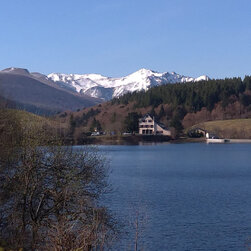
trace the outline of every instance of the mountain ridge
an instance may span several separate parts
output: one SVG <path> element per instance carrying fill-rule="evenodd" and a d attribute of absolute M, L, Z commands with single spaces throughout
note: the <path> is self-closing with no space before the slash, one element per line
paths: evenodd
<path fill-rule="evenodd" d="M 100 98 L 107 101 L 115 97 L 118 97 L 126 93 L 131 92 L 145 90 L 146 92 L 149 88 L 165 84 L 181 83 L 190 82 L 207 81 L 210 79 L 207 75 L 203 75 L 197 78 L 190 77 L 178 74 L 174 72 L 164 72 L 162 73 L 144 68 L 141 69 L 124 77 L 119 77 L 115 78 L 111 77 L 107 77 L 100 74 L 75 74 L 53 73 L 47 75 L 48 79 L 53 81 L 57 84 L 62 86 L 60 87 L 69 88 L 76 92 L 82 93 L 96 98 Z"/>

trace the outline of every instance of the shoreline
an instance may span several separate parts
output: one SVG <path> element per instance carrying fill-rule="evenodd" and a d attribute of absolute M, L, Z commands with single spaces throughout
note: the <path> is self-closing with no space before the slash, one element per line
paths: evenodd
<path fill-rule="evenodd" d="M 105 136 L 100 135 L 102 136 L 93 136 L 85 138 L 81 142 L 77 142 L 77 143 L 73 145 L 132 145 L 149 144 L 168 143 L 172 144 L 191 143 L 207 143 L 207 142 L 206 138 L 197 138 L 181 137 L 176 139 L 172 139 L 168 136 L 150 135 L 142 135 L 112 136 Z M 233 143 L 251 143 L 251 139 L 227 139 L 227 143 L 226 141 L 225 144 Z"/>
<path fill-rule="evenodd" d="M 228 139 L 229 141 L 229 143 L 251 143 L 251 139 Z"/>
<path fill-rule="evenodd" d="M 85 144 L 102 145 L 132 145 L 162 143 L 197 143 L 206 142 L 205 138 L 192 138 L 180 137 L 182 138 L 173 139 L 168 136 L 150 135 L 129 135 L 127 136 L 93 136 L 83 139 L 83 142 L 79 142 L 74 145 L 80 145 L 81 143 Z"/>

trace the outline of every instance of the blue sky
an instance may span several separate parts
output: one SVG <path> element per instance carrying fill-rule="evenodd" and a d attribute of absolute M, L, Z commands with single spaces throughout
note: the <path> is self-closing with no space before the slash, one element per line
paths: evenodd
<path fill-rule="evenodd" d="M 196 77 L 205 73 L 213 78 L 251 75 L 251 0 L 245 0 L 91 0 L 45 0 L 41 1 L 31 0 L 0 0 L 0 69 L 13 66 L 25 68 L 47 74 L 52 72 L 71 73 L 100 73 L 107 76 L 123 76 L 142 68 L 147 68 L 158 71 L 174 71 L 181 74 Z"/>

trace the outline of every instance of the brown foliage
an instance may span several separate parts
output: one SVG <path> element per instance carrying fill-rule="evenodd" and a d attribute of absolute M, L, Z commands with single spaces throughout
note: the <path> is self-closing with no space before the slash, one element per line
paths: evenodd
<path fill-rule="evenodd" d="M 238 101 L 235 102 L 230 104 L 226 107 L 224 108 L 220 105 L 222 104 L 217 104 L 212 111 L 208 111 L 206 108 L 202 108 L 201 111 L 199 111 L 195 113 L 187 113 L 183 120 L 183 126 L 186 128 L 190 127 L 196 124 L 198 124 L 202 122 L 218 120 L 234 119 L 243 118 L 247 118 L 251 117 L 251 111 L 248 110 L 248 107 L 244 108 Z"/>

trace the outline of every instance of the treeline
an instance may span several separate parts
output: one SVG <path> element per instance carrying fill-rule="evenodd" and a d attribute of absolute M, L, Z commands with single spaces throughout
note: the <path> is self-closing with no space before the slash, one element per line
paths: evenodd
<path fill-rule="evenodd" d="M 95 109 L 91 108 L 88 112 L 82 114 L 82 116 L 77 116 L 73 117 L 75 118 L 71 117 L 72 122 L 70 123 L 75 123 L 75 125 L 73 125 L 78 127 L 78 126 L 82 125 L 86 126 L 87 124 L 89 119 L 95 116 L 101 112 L 97 109 Z"/>
<path fill-rule="evenodd" d="M 251 103 L 251 95 L 247 92 L 251 90 L 251 76 L 246 76 L 243 81 L 241 78 L 232 78 L 221 80 L 212 80 L 193 83 L 175 84 L 168 84 L 152 88 L 145 92 L 145 91 L 130 93 L 124 95 L 118 98 L 114 98 L 111 102 L 114 104 L 128 104 L 129 102 L 133 102 L 135 108 L 139 108 L 151 106 L 154 108 L 159 106 L 161 104 L 168 104 L 172 107 L 172 111 L 181 106 L 187 112 L 196 112 L 201 110 L 201 108 L 206 107 L 210 112 L 219 101 L 223 108 L 237 100 L 241 102 L 245 106 L 249 106 Z"/>
<path fill-rule="evenodd" d="M 100 113 L 100 110 L 91 108 L 88 112 L 84 113 L 80 116 L 73 116 L 73 114 L 70 115 L 69 126 L 69 131 L 67 137 L 68 141 L 73 142 L 81 144 L 85 144 L 86 137 L 91 135 L 91 132 L 98 131 L 102 131 L 102 127 L 100 123 L 100 122 L 94 117 Z M 88 122 L 91 118 L 92 121 L 91 124 L 89 128 L 89 131 L 87 131 L 79 136 L 75 136 L 76 129 L 79 127 L 83 126 L 87 126 Z"/>

